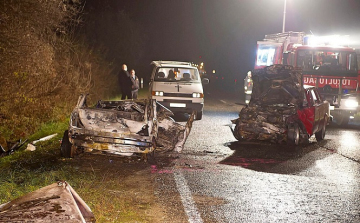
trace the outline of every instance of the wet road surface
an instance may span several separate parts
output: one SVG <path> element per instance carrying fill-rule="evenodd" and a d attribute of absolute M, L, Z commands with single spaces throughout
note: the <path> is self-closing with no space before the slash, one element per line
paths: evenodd
<path fill-rule="evenodd" d="M 214 94 L 206 94 L 204 115 L 202 120 L 194 122 L 190 135 L 181 154 L 173 154 L 169 164 L 161 167 L 153 165 L 153 171 L 156 175 L 155 193 L 159 199 L 167 208 L 167 214 L 182 222 L 360 222 L 360 129 L 357 125 L 346 128 L 329 127 L 324 141 L 318 143 L 315 138 L 311 138 L 310 144 L 291 148 L 285 145 L 277 145 L 266 143 L 241 143 L 236 141 L 229 128 L 230 120 L 237 118 L 242 107 L 240 98 Z"/>

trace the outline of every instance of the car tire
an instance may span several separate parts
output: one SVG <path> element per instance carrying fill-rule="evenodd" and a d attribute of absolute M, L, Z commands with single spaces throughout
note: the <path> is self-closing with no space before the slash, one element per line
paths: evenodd
<path fill-rule="evenodd" d="M 64 133 L 62 140 L 60 149 L 61 151 L 61 156 L 66 158 L 70 158 L 73 157 L 73 150 L 72 152 L 73 147 L 69 140 L 68 131 L 67 129 Z"/>
<path fill-rule="evenodd" d="M 201 120 L 203 115 L 203 111 L 197 111 L 196 114 L 196 120 Z"/>
<path fill-rule="evenodd" d="M 291 145 L 295 145 L 295 146 L 299 145 L 300 138 L 300 134 L 299 127 L 297 123 L 293 124 L 288 126 L 287 139 L 287 144 Z"/>
<path fill-rule="evenodd" d="M 321 129 L 321 131 L 315 133 L 315 137 L 317 141 L 321 141 L 322 140 L 325 138 L 326 130 L 326 125 L 327 121 L 325 118 L 324 121 L 323 125 Z"/>

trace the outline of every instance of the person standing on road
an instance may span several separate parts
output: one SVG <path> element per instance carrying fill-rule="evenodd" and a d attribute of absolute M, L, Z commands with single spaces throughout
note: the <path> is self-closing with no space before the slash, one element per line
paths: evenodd
<path fill-rule="evenodd" d="M 121 90 L 121 95 L 122 93 L 121 100 L 127 99 L 133 99 L 132 98 L 132 87 L 133 83 L 131 79 L 131 77 L 128 71 L 127 70 L 127 65 L 125 64 L 122 65 L 122 69 L 120 72 L 118 76 L 119 83 Z"/>
<path fill-rule="evenodd" d="M 138 97 L 139 81 L 138 77 L 135 74 L 135 70 L 133 69 L 130 71 L 132 83 L 132 97 L 133 99 L 137 99 Z"/>

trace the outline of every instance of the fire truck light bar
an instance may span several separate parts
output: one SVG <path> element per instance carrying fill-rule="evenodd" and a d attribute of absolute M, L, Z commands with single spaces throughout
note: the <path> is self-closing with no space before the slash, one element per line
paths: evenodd
<path fill-rule="evenodd" d="M 311 46 L 314 45 L 324 45 L 343 46 L 349 46 L 349 35 L 339 36 L 341 35 L 331 35 L 329 36 L 305 36 L 304 39 L 304 43 L 306 43 Z"/>

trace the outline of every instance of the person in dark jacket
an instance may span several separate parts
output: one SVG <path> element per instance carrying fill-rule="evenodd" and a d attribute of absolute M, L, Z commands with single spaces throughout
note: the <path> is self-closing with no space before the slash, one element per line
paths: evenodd
<path fill-rule="evenodd" d="M 135 74 L 135 70 L 133 69 L 130 71 L 132 83 L 132 97 L 133 99 L 137 99 L 138 97 L 139 81 L 138 77 Z"/>
<path fill-rule="evenodd" d="M 132 99 L 132 87 L 133 83 L 131 79 L 131 77 L 128 71 L 127 70 L 127 65 L 125 64 L 122 65 L 122 70 L 119 72 L 118 79 L 121 90 L 121 95 L 122 93 L 121 99 L 123 100 L 127 98 L 128 99 Z"/>

